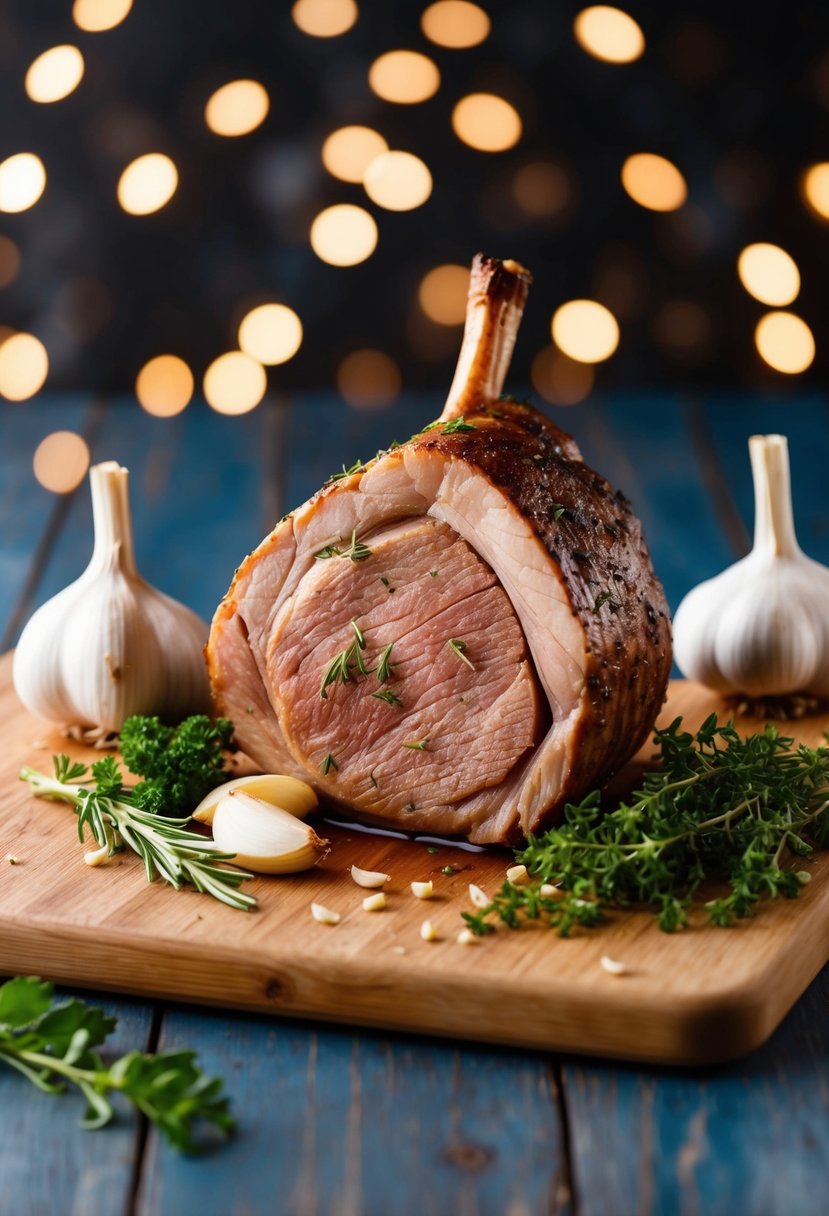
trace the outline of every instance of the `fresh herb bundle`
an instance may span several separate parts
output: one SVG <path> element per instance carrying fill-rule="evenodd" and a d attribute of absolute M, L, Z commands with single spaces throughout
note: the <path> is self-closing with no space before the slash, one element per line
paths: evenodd
<path fill-rule="evenodd" d="M 112 755 L 94 763 L 90 768 L 63 755 L 53 757 L 54 778 L 25 766 L 19 776 L 29 783 L 35 795 L 71 804 L 78 815 L 78 835 L 82 842 L 87 827 L 105 857 L 129 846 L 143 859 L 148 882 L 159 876 L 177 889 L 187 882 L 233 908 L 248 909 L 256 905 L 256 898 L 238 889 L 251 876 L 248 872 L 219 865 L 236 855 L 221 851 L 211 839 L 187 830 L 191 812 L 201 799 L 225 778 L 223 750 L 230 742 L 233 726 L 224 718 L 212 723 L 205 715 L 188 718 L 176 727 L 166 727 L 155 717 L 134 716 L 126 720 L 121 733 L 122 754 L 131 771 L 145 779 L 133 787 L 124 784 L 124 775 Z"/>
<path fill-rule="evenodd" d="M 780 735 L 771 723 L 760 733 L 742 739 L 730 722 L 722 726 L 712 714 L 694 735 L 681 729 L 682 719 L 655 733 L 660 768 L 647 773 L 640 788 L 611 812 L 603 812 L 598 791 L 565 809 L 564 823 L 534 838 L 515 857 L 526 866 L 532 880 L 527 886 L 505 882 L 488 906 L 479 912 L 462 914 L 472 932 L 481 935 L 492 932 L 497 920 L 515 929 L 525 920 L 541 920 L 566 936 L 574 926 L 592 927 L 602 919 L 603 908 L 643 905 L 653 908 L 663 931 L 672 932 L 688 924 L 688 913 L 705 881 L 727 881 L 729 893 L 704 903 L 710 921 L 723 928 L 752 913 L 761 898 L 795 897 L 810 875 L 784 866 L 787 858 L 810 856 L 815 847 L 829 847 L 829 747 L 810 748 Z"/>
<path fill-rule="evenodd" d="M 0 1061 L 16 1069 L 46 1093 L 59 1094 L 72 1084 L 86 1099 L 86 1109 L 81 1122 L 86 1129 L 98 1129 L 110 1122 L 116 1113 L 109 1095 L 120 1093 L 146 1116 L 176 1148 L 192 1153 L 197 1147 L 195 1134 L 199 1125 L 211 1125 L 226 1137 L 234 1127 L 220 1078 L 209 1078 L 198 1068 L 194 1051 L 176 1051 L 148 1055 L 135 1050 L 105 1066 L 96 1050 L 115 1029 L 116 1019 L 99 1008 L 77 999 L 55 1004 L 53 985 L 34 977 L 18 977 L 0 985 Z"/>

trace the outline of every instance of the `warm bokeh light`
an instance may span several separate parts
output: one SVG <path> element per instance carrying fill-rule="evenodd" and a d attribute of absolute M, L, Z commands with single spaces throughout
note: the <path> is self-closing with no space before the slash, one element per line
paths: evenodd
<path fill-rule="evenodd" d="M 619 327 L 611 311 L 596 301 L 585 299 L 576 299 L 561 305 L 556 311 L 552 319 L 551 331 L 554 342 L 569 358 L 585 363 L 596 363 L 608 359 L 617 348 L 619 340 Z"/>
<path fill-rule="evenodd" d="M 250 311 L 241 322 L 238 334 L 239 346 L 243 352 L 263 365 L 276 365 L 284 363 L 291 359 L 300 348 L 303 337 L 303 328 L 299 316 L 290 308 L 280 303 L 267 303 L 259 306 Z"/>
<path fill-rule="evenodd" d="M 538 352 L 531 365 L 531 381 L 536 391 L 549 403 L 561 406 L 570 406 L 578 404 L 588 396 L 594 384 L 595 373 L 592 366 L 587 363 L 575 361 L 553 346 L 549 346 Z"/>
<path fill-rule="evenodd" d="M 507 100 L 493 94 L 478 93 L 468 95 L 460 100 L 454 108 L 452 115 L 452 126 L 457 136 L 470 147 L 487 152 L 501 152 L 513 147 L 522 136 L 522 121 L 517 111 Z"/>
<path fill-rule="evenodd" d="M 133 0 L 75 0 L 72 15 L 76 25 L 81 29 L 87 32 L 99 32 L 111 29 L 121 23 L 129 13 L 133 4 Z"/>
<path fill-rule="evenodd" d="M 53 103 L 66 97 L 76 89 L 84 75 L 84 61 L 80 50 L 75 46 L 66 44 L 53 47 L 39 55 L 32 63 L 27 71 L 24 84 L 25 90 L 30 99 L 39 103 Z"/>
<path fill-rule="evenodd" d="M 0 211 L 16 213 L 26 210 L 34 205 L 42 195 L 46 182 L 46 171 L 40 158 L 33 153 L 23 152 L 11 156 L 0 163 Z"/>
<path fill-rule="evenodd" d="M 478 45 L 488 37 L 491 27 L 490 18 L 482 8 L 468 0 L 438 0 L 425 9 L 421 17 L 421 28 L 425 36 L 434 43 L 452 49 L 465 49 Z"/>
<path fill-rule="evenodd" d="M 335 37 L 348 31 L 355 23 L 358 17 L 358 8 L 354 0 L 297 0 L 292 9 L 293 20 L 300 30 L 309 35 L 322 38 Z"/>
<path fill-rule="evenodd" d="M 358 264 L 370 257 L 377 245 L 378 233 L 375 219 L 362 208 L 349 204 L 338 204 L 321 211 L 313 221 L 310 232 L 310 242 L 314 251 L 320 259 L 332 265 L 345 267 Z"/>
<path fill-rule="evenodd" d="M 4 235 L 0 235 L 0 289 L 4 288 L 12 283 L 18 274 L 20 263 L 20 253 L 14 241 Z"/>
<path fill-rule="evenodd" d="M 187 363 L 176 355 L 165 354 L 156 357 L 147 362 L 137 376 L 135 387 L 136 396 L 142 408 L 150 414 L 159 417 L 170 417 L 181 413 L 191 400 L 194 389 L 194 377 Z"/>
<path fill-rule="evenodd" d="M 572 189 L 568 173 L 560 166 L 551 162 L 539 161 L 523 165 L 516 171 L 512 181 L 513 198 L 524 213 L 533 218 L 544 218 L 560 214 L 568 205 L 571 199 Z"/>
<path fill-rule="evenodd" d="M 369 84 L 373 91 L 384 100 L 400 104 L 413 104 L 425 101 L 436 93 L 440 85 L 441 78 L 437 67 L 431 59 L 421 53 L 404 50 L 395 50 L 383 54 L 373 62 L 369 71 Z"/>
<path fill-rule="evenodd" d="M 389 149 L 384 137 L 371 128 L 358 125 L 353 125 L 338 129 L 330 134 L 324 142 L 321 155 L 324 166 L 332 175 L 343 181 L 354 183 L 362 183 L 368 167 L 375 158 Z"/>
<path fill-rule="evenodd" d="M 758 323 L 755 330 L 755 344 L 762 359 L 775 370 L 788 374 L 797 374 L 806 370 L 815 358 L 815 343 L 811 329 L 801 318 L 789 312 L 779 311 L 766 314 Z"/>
<path fill-rule="evenodd" d="M 433 183 L 431 173 L 424 162 L 412 154 L 401 151 L 385 151 L 372 161 L 365 174 L 364 185 L 367 195 L 378 205 L 392 211 L 407 211 L 421 206 L 431 195 Z"/>
<path fill-rule="evenodd" d="M 267 376 L 261 364 L 240 350 L 223 354 L 211 363 L 204 375 L 203 388 L 205 398 L 210 406 L 219 413 L 230 415 L 239 415 L 249 412 L 260 403 L 267 389 Z"/>
<path fill-rule="evenodd" d="M 456 264 L 446 264 L 436 267 L 427 273 L 420 283 L 418 294 L 419 303 L 424 313 L 435 323 L 446 326 L 456 326 L 464 323 L 469 286 L 469 268 Z"/>
<path fill-rule="evenodd" d="M 227 137 L 238 137 L 249 133 L 261 125 L 269 112 L 270 104 L 269 95 L 261 83 L 250 79 L 241 79 L 227 83 L 214 92 L 205 105 L 205 120 L 208 127 L 216 134 Z"/>
<path fill-rule="evenodd" d="M 174 163 L 169 157 L 161 153 L 148 153 L 131 162 L 122 173 L 117 186 L 117 199 L 124 211 L 134 215 L 144 215 L 156 212 L 166 205 L 174 194 L 178 184 L 178 172 Z"/>
<path fill-rule="evenodd" d="M 402 378 L 398 366 L 389 356 L 378 350 L 364 349 L 355 351 L 344 358 L 337 371 L 337 386 L 341 395 L 349 405 L 359 409 L 379 409 L 388 405 L 399 395 L 402 385 Z"/>
<path fill-rule="evenodd" d="M 777 307 L 789 304 L 796 298 L 800 289 L 800 274 L 794 259 L 784 250 L 776 245 L 768 243 L 755 243 L 744 248 L 738 258 L 737 266 L 739 278 L 747 291 L 755 298 L 763 303 Z"/>
<path fill-rule="evenodd" d="M 671 161 L 659 155 L 648 153 L 639 153 L 629 156 L 624 162 L 621 173 L 622 185 L 630 197 L 641 206 L 659 212 L 673 211 L 682 206 L 687 197 L 687 185 L 681 172 Z"/>
<path fill-rule="evenodd" d="M 69 493 L 81 483 L 88 471 L 90 460 L 89 448 L 81 436 L 71 431 L 57 431 L 46 436 L 37 447 L 33 460 L 33 469 L 38 482 L 46 489 L 56 493 Z"/>
<path fill-rule="evenodd" d="M 829 162 L 821 162 L 810 167 L 805 173 L 802 180 L 802 192 L 805 200 L 814 213 L 822 219 L 829 220 Z"/>
<path fill-rule="evenodd" d="M 589 7 L 581 11 L 574 20 L 574 34 L 581 47 L 596 58 L 609 63 L 627 64 L 641 57 L 645 48 L 645 39 L 642 29 L 634 19 L 622 10 L 609 6 L 599 5 Z"/>
<path fill-rule="evenodd" d="M 18 402 L 31 398 L 42 388 L 48 374 L 49 365 L 47 352 L 41 341 L 31 334 L 19 332 L 7 338 L 0 346 L 0 394 L 9 400 Z"/>

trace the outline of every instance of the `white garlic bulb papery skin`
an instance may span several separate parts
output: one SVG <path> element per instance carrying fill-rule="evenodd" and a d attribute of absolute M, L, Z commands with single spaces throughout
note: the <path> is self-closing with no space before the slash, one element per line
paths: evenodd
<path fill-rule="evenodd" d="M 783 435 L 751 436 L 749 443 L 755 495 L 755 531 L 752 552 L 718 576 L 695 587 L 680 604 L 673 621 L 674 656 L 684 675 L 724 694 L 739 693 L 757 697 L 804 693 L 819 697 L 829 697 L 829 569 L 807 557 L 797 543 L 793 521 L 787 440 Z"/>
<path fill-rule="evenodd" d="M 135 562 L 128 494 L 128 471 L 114 462 L 105 462 L 90 469 L 95 537 L 93 557 L 81 577 L 36 611 L 24 629 L 15 652 L 13 671 L 15 690 L 27 709 L 53 722 L 118 731 L 131 714 L 155 714 L 172 721 L 193 712 L 209 712 L 210 696 L 203 651 L 209 628 L 193 611 L 150 586 L 139 574 Z"/>

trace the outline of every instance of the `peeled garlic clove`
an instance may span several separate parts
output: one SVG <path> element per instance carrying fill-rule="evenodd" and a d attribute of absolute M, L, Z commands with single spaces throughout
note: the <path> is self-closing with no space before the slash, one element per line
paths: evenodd
<path fill-rule="evenodd" d="M 468 889 L 470 899 L 474 906 L 480 908 L 484 908 L 488 907 L 490 902 L 489 898 L 483 890 L 475 884 L 470 883 Z"/>
<path fill-rule="evenodd" d="M 223 797 L 231 791 L 240 789 L 278 807 L 297 818 L 303 819 L 318 807 L 318 799 L 313 790 L 307 783 L 292 777 L 273 774 L 259 774 L 235 778 L 217 787 L 208 793 L 193 813 L 193 819 L 208 825 L 212 824 L 216 808 Z"/>
<path fill-rule="evenodd" d="M 478 939 L 468 928 L 464 928 L 457 934 L 457 942 L 462 945 L 467 946 L 473 946 L 477 944 Z"/>
<path fill-rule="evenodd" d="M 114 462 L 105 462 L 90 469 L 95 540 L 91 561 L 81 577 L 37 610 L 24 629 L 16 650 L 13 668 L 14 685 L 19 698 L 33 713 L 56 722 L 118 731 L 131 714 L 154 714 L 177 720 L 190 713 L 210 711 L 210 692 L 202 651 L 208 633 L 207 624 L 187 608 L 149 585 L 139 574 L 135 562 L 131 518 L 127 493 L 128 471 Z"/>
<path fill-rule="evenodd" d="M 390 875 L 382 872 L 368 871 L 353 865 L 351 867 L 351 876 L 356 883 L 362 887 L 370 889 L 379 888 L 383 886 L 390 881 Z"/>
<path fill-rule="evenodd" d="M 212 828 L 213 839 L 222 851 L 234 854 L 233 863 L 259 873 L 274 874 L 298 872 L 312 867 L 326 852 L 327 841 L 320 839 L 310 826 L 282 809 L 241 789 L 235 789 L 224 795 L 215 810 Z"/>
<path fill-rule="evenodd" d="M 526 866 L 522 864 L 518 864 L 508 868 L 506 872 L 506 878 L 512 884 L 517 886 L 526 884 L 529 880 L 528 870 Z"/>
<path fill-rule="evenodd" d="M 368 912 L 373 912 L 383 910 L 386 905 L 386 898 L 384 892 L 380 891 L 363 899 L 362 904 L 363 909 Z"/>
<path fill-rule="evenodd" d="M 673 621 L 674 655 L 684 674 L 723 694 L 740 693 L 755 697 L 803 693 L 822 698 L 829 695 L 829 570 L 806 556 L 797 543 L 793 521 L 787 440 L 781 435 L 753 436 L 748 440 L 755 490 L 755 534 L 750 555 L 693 589 L 680 604 Z"/>
<path fill-rule="evenodd" d="M 410 884 L 412 893 L 416 898 L 424 900 L 431 899 L 434 893 L 432 880 L 427 881 L 414 881 Z"/>
<path fill-rule="evenodd" d="M 423 941 L 432 942 L 438 940 L 438 934 L 435 927 L 431 921 L 425 920 L 422 924 L 420 930 L 420 935 Z"/>
<path fill-rule="evenodd" d="M 329 909 L 323 905 L 316 903 L 311 903 L 311 916 L 319 923 L 330 925 L 335 925 L 339 923 L 341 919 L 340 913 Z"/>

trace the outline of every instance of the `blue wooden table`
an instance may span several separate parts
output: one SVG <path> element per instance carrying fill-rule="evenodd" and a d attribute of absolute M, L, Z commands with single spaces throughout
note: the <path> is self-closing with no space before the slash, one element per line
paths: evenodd
<path fill-rule="evenodd" d="M 501 1216 L 571 1213 L 583 1216 L 807 1216 L 826 1211 L 826 1172 L 829 1161 L 829 968 L 824 970 L 766 1047 L 743 1062 L 702 1074 L 512 1051 L 103 997 L 100 1002 L 120 1018 L 115 1049 L 193 1046 L 207 1070 L 224 1076 L 239 1124 L 236 1140 L 203 1159 L 182 1158 L 125 1110 L 116 1125 L 96 1134 L 78 1129 L 79 1103 L 43 1096 L 11 1070 L 0 1071 L 0 1213 L 17 1216 L 208 1215 Z M 33 608 L 79 574 L 91 551 L 91 519 L 87 488 L 57 499 L 38 486 L 31 472 L 31 455 L 43 435 L 68 428 L 85 434 L 95 460 L 116 458 L 130 467 L 139 565 L 148 579 L 209 617 L 237 563 L 283 512 L 305 498 L 335 469 L 419 428 L 440 409 L 437 400 L 408 398 L 382 414 L 355 413 L 328 396 L 269 401 L 249 416 L 224 419 L 197 402 L 175 420 L 152 420 L 132 402 L 46 397 L 22 406 L 0 405 L 0 632 L 6 650 Z M 688 588 L 732 561 L 747 548 L 752 512 L 746 437 L 755 431 L 782 431 L 790 436 L 796 517 L 805 551 L 829 565 L 829 405 L 823 397 L 736 398 L 713 394 L 705 398 L 619 396 L 558 413 L 557 422 L 575 433 L 589 461 L 633 498 L 673 608 Z"/>

